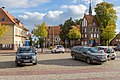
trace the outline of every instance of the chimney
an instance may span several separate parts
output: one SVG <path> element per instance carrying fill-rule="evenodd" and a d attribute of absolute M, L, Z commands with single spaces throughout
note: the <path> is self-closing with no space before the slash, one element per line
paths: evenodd
<path fill-rule="evenodd" d="M 3 9 L 5 9 L 4 5 L 2 8 Z"/>

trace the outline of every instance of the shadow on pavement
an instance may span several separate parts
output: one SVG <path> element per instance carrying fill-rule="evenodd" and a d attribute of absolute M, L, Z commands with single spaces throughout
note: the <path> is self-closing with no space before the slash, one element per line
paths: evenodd
<path fill-rule="evenodd" d="M 70 58 L 67 58 L 63 59 L 56 59 L 48 60 L 44 60 L 38 61 L 38 64 L 47 65 L 54 65 L 67 66 L 92 66 L 90 65 L 94 66 L 91 64 L 87 64 L 86 62 L 78 60 L 74 60 Z"/>
<path fill-rule="evenodd" d="M 15 63 L 14 61 L 2 61 L 4 62 L 0 62 L 0 69 L 9 68 L 16 68 Z"/>

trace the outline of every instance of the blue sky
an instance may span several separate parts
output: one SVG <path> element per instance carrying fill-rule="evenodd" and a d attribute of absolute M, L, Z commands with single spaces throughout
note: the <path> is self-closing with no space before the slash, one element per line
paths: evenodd
<path fill-rule="evenodd" d="M 84 13 L 87 13 L 88 11 L 89 4 L 89 0 L 0 0 L 0 3 L 1 7 L 3 6 L 7 7 L 4 9 L 6 10 L 21 21 L 29 30 L 32 30 L 34 27 L 35 29 L 34 24 L 41 24 L 42 22 L 46 22 L 48 26 L 49 25 L 56 25 L 63 24 L 65 20 L 66 20 L 71 17 L 74 19 L 79 19 L 83 17 Z M 92 6 L 93 14 L 95 14 L 94 12 L 94 8 L 96 5 L 97 4 L 104 1 L 107 2 L 114 4 L 114 9 L 116 10 L 118 18 L 117 23 L 116 22 L 117 27 L 116 31 L 119 32 L 120 32 L 120 0 L 92 0 Z"/>

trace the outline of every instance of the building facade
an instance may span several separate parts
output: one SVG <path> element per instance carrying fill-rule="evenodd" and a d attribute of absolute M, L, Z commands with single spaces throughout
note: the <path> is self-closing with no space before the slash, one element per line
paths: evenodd
<path fill-rule="evenodd" d="M 1 37 L 0 38 L 0 50 L 16 50 L 19 46 L 23 46 L 25 44 L 25 40 L 27 39 L 28 28 L 27 30 L 22 23 L 16 18 L 13 17 L 15 16 L 13 16 L 6 11 L 2 8 L 0 8 L 0 23 L 1 25 L 5 25 L 9 26 L 9 28 L 8 32 L 7 32 Z"/>
<path fill-rule="evenodd" d="M 88 15 L 86 14 L 85 13 L 81 23 L 80 31 L 82 36 L 81 39 L 81 45 L 84 46 L 82 45 L 87 45 L 92 46 L 101 44 L 100 43 L 100 28 L 97 20 L 95 15 L 92 15 L 91 3 L 90 2 L 89 13 Z"/>
<path fill-rule="evenodd" d="M 60 26 L 49 26 L 48 29 L 48 36 L 46 38 L 46 46 L 50 46 L 59 45 L 61 42 L 60 35 L 59 37 L 60 33 Z"/>
<path fill-rule="evenodd" d="M 111 40 L 110 45 L 112 46 L 116 46 L 120 45 L 120 33 L 119 33 Z"/>

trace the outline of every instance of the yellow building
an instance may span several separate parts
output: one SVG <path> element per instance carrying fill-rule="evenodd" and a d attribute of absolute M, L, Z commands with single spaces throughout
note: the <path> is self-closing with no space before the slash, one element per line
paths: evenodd
<path fill-rule="evenodd" d="M 0 8 L 0 23 L 1 25 L 5 25 L 9 26 L 9 30 L 1 37 L 0 38 L 0 50 L 16 50 L 19 46 L 23 46 L 25 44 L 25 40 L 27 39 L 28 28 L 27 30 L 22 23 L 16 18 L 13 17 L 15 16 L 13 16 L 6 11 L 4 9 Z"/>

